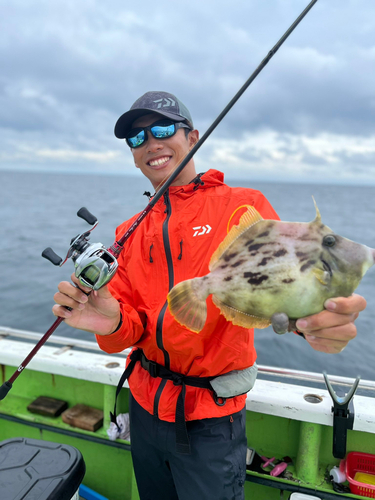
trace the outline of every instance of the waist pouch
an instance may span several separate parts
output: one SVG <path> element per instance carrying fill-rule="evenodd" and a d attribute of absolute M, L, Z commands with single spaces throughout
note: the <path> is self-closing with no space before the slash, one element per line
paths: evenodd
<path fill-rule="evenodd" d="M 250 367 L 243 370 L 234 370 L 230 372 L 211 379 L 210 384 L 215 393 L 218 398 L 228 398 L 245 394 L 252 389 L 256 380 L 258 369 L 257 364 L 255 363 Z"/>
<path fill-rule="evenodd" d="M 131 374 L 134 368 L 135 364 L 139 361 L 144 369 L 154 378 L 158 377 L 163 379 L 172 380 L 175 386 L 181 385 L 182 388 L 177 400 L 175 417 L 176 433 L 176 449 L 178 453 L 190 454 L 190 445 L 186 427 L 185 412 L 185 403 L 186 385 L 195 387 L 208 389 L 212 391 L 214 400 L 217 405 L 222 406 L 225 404 L 227 398 L 247 393 L 253 386 L 255 382 L 257 372 L 257 368 L 256 364 L 249 368 L 241 371 L 236 370 L 217 377 L 195 377 L 187 376 L 174 372 L 159 364 L 152 361 L 148 360 L 141 349 L 136 349 L 130 355 L 130 362 L 121 377 L 116 390 L 114 412 L 110 413 L 111 421 L 117 425 L 116 418 L 116 412 L 117 398 L 125 382 Z"/>

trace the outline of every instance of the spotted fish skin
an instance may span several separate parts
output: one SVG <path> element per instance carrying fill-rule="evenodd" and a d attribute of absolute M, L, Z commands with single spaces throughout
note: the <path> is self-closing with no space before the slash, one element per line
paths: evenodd
<path fill-rule="evenodd" d="M 332 297 L 350 296 L 357 287 L 366 271 L 374 264 L 374 250 L 368 247 L 339 236 L 321 222 L 319 211 L 316 206 L 317 217 L 311 222 L 305 223 L 264 220 L 253 208 L 241 218 L 240 225 L 234 227 L 212 257 L 210 264 L 210 273 L 203 277 L 185 281 L 175 286 L 168 295 L 169 308 L 177 321 L 194 331 L 199 332 L 203 327 L 206 320 L 206 299 L 211 293 L 213 301 L 228 320 L 234 324 L 246 327 L 264 328 L 271 323 L 271 316 L 278 311 L 284 313 L 291 319 L 296 319 L 322 311 L 325 300 Z"/>

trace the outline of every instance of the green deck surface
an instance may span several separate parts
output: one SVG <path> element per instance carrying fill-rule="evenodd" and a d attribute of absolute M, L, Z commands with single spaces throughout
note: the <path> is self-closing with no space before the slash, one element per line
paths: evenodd
<path fill-rule="evenodd" d="M 109 425 L 109 412 L 113 407 L 116 387 L 28 370 L 16 382 L 6 398 L 0 402 L 0 413 L 15 420 L 0 419 L 0 441 L 17 437 L 26 437 L 72 445 L 80 450 L 86 463 L 86 473 L 83 483 L 110 500 L 138 500 L 138 495 L 133 473 L 129 442 L 117 440 L 114 447 L 105 433 Z M 280 499 L 280 489 L 295 487 L 309 488 L 312 494 L 319 496 L 319 492 L 333 494 L 332 486 L 325 481 L 325 473 L 334 465 L 338 465 L 339 461 L 332 456 L 332 427 L 309 423 L 247 411 L 247 433 L 249 446 L 254 448 L 260 455 L 279 458 L 290 456 L 294 464 L 287 469 L 293 474 L 293 481 L 263 476 L 273 480 L 274 488 L 247 481 L 245 487 L 246 499 L 257 500 L 272 500 Z M 82 403 L 104 411 L 105 419 L 104 426 L 95 433 L 71 427 L 63 422 L 60 416 L 55 418 L 41 416 L 28 412 L 27 406 L 39 396 L 47 396 L 67 401 L 69 407 Z M 348 430 L 347 451 L 357 451 L 373 453 L 375 449 L 375 435 Z M 118 413 L 126 412 L 128 408 L 128 390 L 123 388 L 118 403 Z M 4 367 L 2 383 L 10 377 L 14 371 L 13 367 Z M 250 472 L 250 476 L 262 478 L 261 474 Z M 291 492 L 285 491 L 283 498 L 288 499 Z M 347 498 L 365 498 L 347 494 Z M 94 438 L 95 442 L 85 439 Z M 340 494 L 336 498 L 344 498 Z"/>

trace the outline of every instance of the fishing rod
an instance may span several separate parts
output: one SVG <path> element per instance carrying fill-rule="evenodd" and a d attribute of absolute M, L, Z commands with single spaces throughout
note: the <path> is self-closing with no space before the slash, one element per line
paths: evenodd
<path fill-rule="evenodd" d="M 88 244 L 90 233 L 97 225 L 97 220 L 84 206 L 76 214 L 94 226 L 90 231 L 83 233 L 72 239 L 66 258 L 63 260 L 48 247 L 41 255 L 47 259 L 55 265 L 62 266 L 71 257 L 75 265 L 75 275 L 83 286 L 96 290 L 108 283 L 117 270 L 117 260 L 123 249 L 125 243 L 171 185 L 194 155 L 262 70 L 318 0 L 312 0 L 270 51 L 251 75 L 203 135 L 159 189 L 155 193 L 148 204 L 120 239 L 116 241 L 107 249 L 100 243 Z M 10 378 L 0 388 L 0 401 L 6 397 L 14 382 L 64 319 L 59 317 L 36 345 Z"/>

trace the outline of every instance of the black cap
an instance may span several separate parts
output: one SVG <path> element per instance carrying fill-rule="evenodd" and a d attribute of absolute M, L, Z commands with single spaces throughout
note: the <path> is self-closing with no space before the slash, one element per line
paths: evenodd
<path fill-rule="evenodd" d="M 116 137 L 121 139 L 125 138 L 132 127 L 132 123 L 138 118 L 151 112 L 153 112 L 176 121 L 183 121 L 193 128 L 193 123 L 190 113 L 184 104 L 174 95 L 163 91 L 151 91 L 146 93 L 142 96 L 131 106 L 130 110 L 123 114 L 117 121 L 114 131 Z"/>

